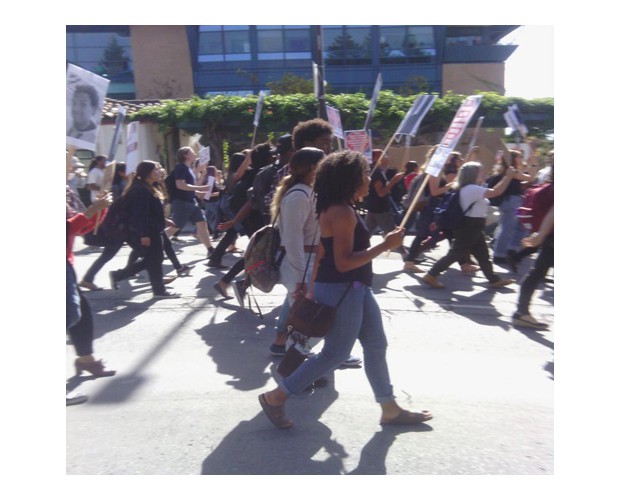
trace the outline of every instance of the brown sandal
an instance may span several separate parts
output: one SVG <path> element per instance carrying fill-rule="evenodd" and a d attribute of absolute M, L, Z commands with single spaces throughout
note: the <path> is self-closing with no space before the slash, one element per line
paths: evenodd
<path fill-rule="evenodd" d="M 261 406 L 265 414 L 269 419 L 277 428 L 282 429 L 287 429 L 293 427 L 293 422 L 289 420 L 285 417 L 284 405 L 279 406 L 269 405 L 266 400 L 265 394 L 261 394 L 258 398 Z"/>
<path fill-rule="evenodd" d="M 432 414 L 428 410 L 423 410 L 420 412 L 411 412 L 407 410 L 402 410 L 400 414 L 393 418 L 389 420 L 380 422 L 381 425 L 416 425 L 433 418 Z"/>

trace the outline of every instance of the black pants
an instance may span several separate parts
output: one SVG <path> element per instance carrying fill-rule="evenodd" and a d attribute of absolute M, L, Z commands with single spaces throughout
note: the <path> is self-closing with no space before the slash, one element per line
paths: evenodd
<path fill-rule="evenodd" d="M 529 307 L 533 295 L 538 285 L 545 277 L 549 269 L 554 266 L 554 252 L 553 235 L 549 235 L 545 240 L 541 246 L 540 252 L 532 268 L 521 284 L 518 301 L 517 310 L 517 315 L 529 314 Z"/>
<path fill-rule="evenodd" d="M 115 279 L 119 281 L 126 279 L 144 270 L 148 273 L 153 293 L 159 295 L 165 293 L 165 287 L 163 281 L 163 270 L 162 265 L 164 256 L 163 251 L 163 237 L 161 233 L 156 233 L 148 235 L 152 243 L 147 247 L 141 245 L 139 238 L 132 238 L 128 243 L 141 259 L 134 262 L 126 267 L 114 272 Z"/>
<path fill-rule="evenodd" d="M 80 318 L 76 324 L 67 329 L 68 334 L 72 344 L 76 352 L 77 356 L 85 356 L 93 354 L 93 330 L 94 330 L 92 313 L 88 301 L 78 288 L 78 292 L 80 297 Z"/>
<path fill-rule="evenodd" d="M 163 232 L 162 235 L 163 249 L 165 254 L 168 258 L 172 264 L 175 270 L 179 270 L 182 266 L 180 263 L 169 238 L 165 232 Z"/>
<path fill-rule="evenodd" d="M 83 280 L 87 282 L 94 283 L 95 276 L 103 267 L 103 266 L 113 258 L 123 246 L 124 242 L 118 243 L 111 243 L 104 246 L 102 252 L 89 268 L 83 278 Z"/>
<path fill-rule="evenodd" d="M 213 252 L 209 258 L 209 261 L 213 263 L 220 263 L 227 249 L 231 244 L 235 242 L 238 235 L 238 231 L 233 227 L 233 228 L 228 229 L 222 238 L 218 243 L 216 247 Z"/>
<path fill-rule="evenodd" d="M 484 275 L 490 282 L 494 282 L 500 279 L 498 275 L 494 273 L 492 265 L 489 256 L 489 252 L 484 234 L 484 228 L 486 224 L 486 219 L 482 218 L 464 217 L 463 222 L 453 231 L 454 237 L 452 241 L 450 249 L 447 254 L 436 262 L 429 272 L 430 275 L 437 276 L 455 262 L 468 258 L 470 253 L 476 259 Z"/>

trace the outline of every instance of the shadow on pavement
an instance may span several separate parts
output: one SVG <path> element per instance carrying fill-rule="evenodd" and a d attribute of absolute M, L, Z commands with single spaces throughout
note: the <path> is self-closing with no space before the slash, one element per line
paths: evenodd
<path fill-rule="evenodd" d="M 195 331 L 210 348 L 208 354 L 216 364 L 218 373 L 229 375 L 231 379 L 228 384 L 241 391 L 250 391 L 263 387 L 269 380 L 271 376 L 266 369 L 272 362 L 277 361 L 265 348 L 264 335 L 275 336 L 273 329 L 265 327 L 260 324 L 255 327 L 249 325 L 248 316 L 252 312 L 224 303 L 218 303 L 218 307 L 236 311 L 231 314 L 227 315 L 222 322 L 215 323 L 216 316 L 212 316 L 212 322 Z M 264 315 L 269 325 L 275 321 L 279 307 Z"/>
<path fill-rule="evenodd" d="M 426 432 L 434 430 L 431 426 L 423 423 L 416 426 L 400 427 L 394 427 L 384 426 L 380 431 L 376 432 L 366 445 L 362 448 L 358 466 L 347 474 L 351 475 L 387 475 L 386 460 L 389 449 L 396 439 L 399 434 L 411 432 Z"/>
<path fill-rule="evenodd" d="M 333 385 L 333 375 L 331 375 L 329 385 L 314 392 L 311 396 L 303 398 L 290 398 L 286 406 L 287 415 L 294 423 L 294 427 L 286 430 L 276 429 L 262 412 L 258 399 L 255 406 L 259 413 L 251 420 L 240 422 L 204 460 L 201 471 L 203 475 L 336 475 L 345 473 L 343 459 L 348 456 L 343 446 L 332 438 L 332 431 L 318 420 L 322 414 L 337 398 L 338 394 Z"/>

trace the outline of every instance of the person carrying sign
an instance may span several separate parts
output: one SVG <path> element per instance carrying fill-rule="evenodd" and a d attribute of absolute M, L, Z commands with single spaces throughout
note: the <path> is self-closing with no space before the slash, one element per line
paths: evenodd
<path fill-rule="evenodd" d="M 372 175 L 370 188 L 366 203 L 368 212 L 365 218 L 366 225 L 371 236 L 378 227 L 386 234 L 393 230 L 396 226 L 392 209 L 392 205 L 391 192 L 393 188 L 404 176 L 404 172 L 398 172 L 388 181 L 385 173 L 389 165 L 389 157 L 386 153 L 382 156 L 382 150 L 374 149 L 372 153 L 373 162 L 377 167 Z"/>

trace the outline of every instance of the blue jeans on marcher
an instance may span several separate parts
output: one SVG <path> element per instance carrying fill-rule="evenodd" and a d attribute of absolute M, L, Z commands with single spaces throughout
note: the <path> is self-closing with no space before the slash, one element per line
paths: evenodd
<path fill-rule="evenodd" d="M 496 233 L 493 252 L 495 257 L 505 258 L 510 250 L 519 251 L 521 244 L 521 240 L 524 236 L 524 232 L 517 218 L 516 211 L 522 204 L 523 198 L 517 195 L 511 195 L 500 204 L 500 215 L 499 226 Z"/>
<path fill-rule="evenodd" d="M 355 343 L 359 339 L 363 349 L 365 372 L 377 402 L 382 403 L 391 401 L 395 399 L 389 375 L 386 358 L 387 341 L 382 323 L 381 312 L 370 287 L 356 282 L 348 291 L 337 311 L 334 323 L 324 338 L 323 348 L 320 353 L 307 359 L 295 372 L 281 381 L 280 388 L 287 394 L 300 394 L 315 380 L 339 367 L 348 358 Z M 347 287 L 348 283 L 322 283 L 316 282 L 314 290 L 315 298 L 318 302 L 335 307 Z"/>
<path fill-rule="evenodd" d="M 77 324 L 81 317 L 80 298 L 75 271 L 67 258 L 66 265 L 66 328 L 68 329 Z"/>

